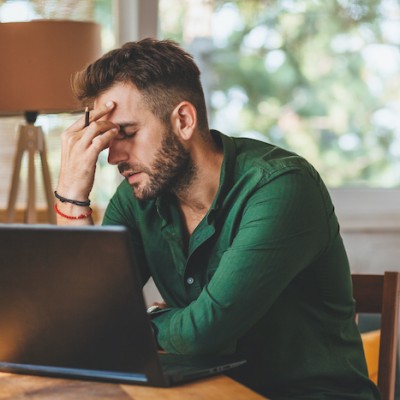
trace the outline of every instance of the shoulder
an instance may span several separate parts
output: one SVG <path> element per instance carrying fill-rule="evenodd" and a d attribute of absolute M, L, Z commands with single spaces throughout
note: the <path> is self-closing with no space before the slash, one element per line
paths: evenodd
<path fill-rule="evenodd" d="M 234 143 L 236 152 L 235 169 L 235 175 L 238 178 L 244 174 L 253 173 L 257 174 L 263 182 L 268 181 L 285 174 L 296 172 L 302 172 L 319 181 L 319 175 L 311 164 L 301 156 L 291 151 L 279 147 L 272 144 L 253 139 L 245 138 L 231 138 Z"/>

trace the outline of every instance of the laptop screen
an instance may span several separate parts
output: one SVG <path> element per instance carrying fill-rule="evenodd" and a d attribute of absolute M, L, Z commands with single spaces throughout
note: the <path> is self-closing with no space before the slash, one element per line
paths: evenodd
<path fill-rule="evenodd" d="M 156 380 L 160 373 L 156 347 L 142 294 L 142 286 L 137 271 L 129 233 L 124 227 L 59 227 L 51 225 L 0 225 L 0 362 L 6 363 L 61 367 L 138 374 Z"/>

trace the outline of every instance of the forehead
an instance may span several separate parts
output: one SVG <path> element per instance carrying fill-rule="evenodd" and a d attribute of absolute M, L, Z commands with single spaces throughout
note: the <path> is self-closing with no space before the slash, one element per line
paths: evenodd
<path fill-rule="evenodd" d="M 115 103 L 115 107 L 113 111 L 109 116 L 109 119 L 115 120 L 113 119 L 125 118 L 130 114 L 134 113 L 134 114 L 150 112 L 143 99 L 143 97 L 137 88 L 132 83 L 117 83 L 101 94 L 95 99 L 94 106 L 96 108 L 110 100 Z"/>

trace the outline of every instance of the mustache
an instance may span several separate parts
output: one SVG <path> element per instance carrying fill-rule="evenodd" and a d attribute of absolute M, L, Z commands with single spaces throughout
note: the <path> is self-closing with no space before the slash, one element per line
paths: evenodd
<path fill-rule="evenodd" d="M 138 167 L 126 162 L 121 162 L 123 163 L 118 164 L 118 169 L 120 174 L 121 174 L 126 171 L 129 171 L 134 172 Z"/>
<path fill-rule="evenodd" d="M 144 172 L 150 175 L 152 175 L 152 173 L 151 169 L 145 166 L 138 163 L 137 164 L 133 164 L 126 162 L 121 162 L 118 166 L 119 173 L 122 174 L 127 171 L 131 173 L 136 174 L 134 173 Z"/>

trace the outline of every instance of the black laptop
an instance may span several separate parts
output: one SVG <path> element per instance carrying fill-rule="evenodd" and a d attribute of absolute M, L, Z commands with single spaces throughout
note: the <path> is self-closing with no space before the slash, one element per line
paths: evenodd
<path fill-rule="evenodd" d="M 167 386 L 223 372 L 243 364 L 244 360 L 233 357 L 196 357 L 162 354 L 158 352 L 143 298 L 142 289 L 128 230 L 123 227 L 59 227 L 51 225 L 36 225 L 0 224 L 0 370 L 4 371 L 110 381 L 158 386 Z"/>

